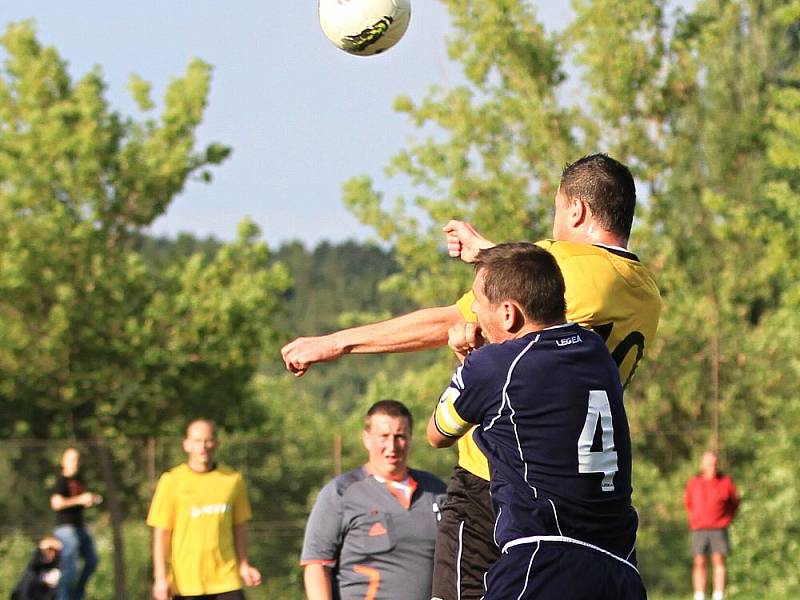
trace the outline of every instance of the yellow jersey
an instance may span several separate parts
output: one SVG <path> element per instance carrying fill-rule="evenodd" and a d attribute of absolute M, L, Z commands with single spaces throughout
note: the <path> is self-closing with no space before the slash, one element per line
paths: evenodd
<path fill-rule="evenodd" d="M 543 239 L 535 244 L 553 253 L 561 270 L 565 283 L 566 315 L 568 320 L 594 330 L 604 339 L 619 369 L 623 385 L 627 387 L 647 347 L 654 342 L 661 308 L 660 293 L 652 275 L 633 253 L 620 248 Z M 459 465 L 479 477 L 489 481 L 488 461 L 474 442 L 471 431 L 458 440 Z M 474 295 L 470 290 L 456 303 L 465 320 L 475 323 L 476 317 L 472 309 Z"/>
<path fill-rule="evenodd" d="M 171 531 L 170 558 L 173 593 L 183 596 L 195 596 L 228 592 L 242 588 L 234 542 L 233 526 L 251 519 L 251 510 L 242 476 L 233 469 L 221 465 L 211 471 L 200 473 L 183 464 L 163 474 L 158 483 L 147 518 L 147 525 Z"/>

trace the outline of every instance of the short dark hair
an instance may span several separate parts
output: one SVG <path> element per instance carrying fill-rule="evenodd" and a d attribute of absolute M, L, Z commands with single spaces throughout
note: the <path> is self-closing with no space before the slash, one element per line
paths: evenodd
<path fill-rule="evenodd" d="M 475 272 L 486 270 L 483 292 L 491 304 L 496 304 L 507 299 L 516 302 L 524 312 L 527 318 L 537 323 L 551 323 L 564 321 L 566 308 L 564 279 L 555 258 L 548 251 L 533 244 L 525 242 L 500 244 L 480 251 L 475 262 Z"/>
<path fill-rule="evenodd" d="M 567 164 L 562 172 L 560 188 L 568 199 L 580 199 L 588 204 L 597 222 L 605 229 L 610 232 L 628 239 L 631 231 L 636 203 L 636 193 L 634 179 L 628 167 L 605 154 L 593 154 L 581 158 L 571 164 Z"/>
<path fill-rule="evenodd" d="M 410 434 L 413 428 L 413 418 L 408 408 L 400 401 L 388 400 L 381 400 L 373 404 L 367 412 L 365 418 L 365 422 L 364 427 L 365 431 L 369 431 L 371 424 L 371 417 L 376 414 L 382 414 L 397 418 L 403 418 L 407 419 Z"/>

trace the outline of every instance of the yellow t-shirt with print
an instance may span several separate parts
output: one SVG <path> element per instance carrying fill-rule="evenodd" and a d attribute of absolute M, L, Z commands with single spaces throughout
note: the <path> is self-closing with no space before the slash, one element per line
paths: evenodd
<path fill-rule="evenodd" d="M 242 476 L 230 467 L 221 466 L 204 473 L 195 472 L 184 463 L 163 474 L 158 483 L 147 518 L 147 525 L 171 531 L 170 557 L 173 591 L 179 595 L 189 596 L 224 593 L 242 588 L 233 536 L 233 526 L 251 519 L 251 510 Z"/>
<path fill-rule="evenodd" d="M 605 341 L 619 369 L 623 384 L 627 385 L 645 351 L 654 341 L 661 308 L 660 293 L 652 275 L 633 253 L 616 248 L 563 241 L 545 240 L 535 243 L 554 255 L 564 277 L 566 291 L 567 319 L 597 332 Z M 489 481 L 488 461 L 474 442 L 471 431 L 458 440 L 459 465 L 479 477 Z M 475 322 L 476 317 L 472 310 L 474 295 L 470 290 L 456 303 L 466 321 Z"/>

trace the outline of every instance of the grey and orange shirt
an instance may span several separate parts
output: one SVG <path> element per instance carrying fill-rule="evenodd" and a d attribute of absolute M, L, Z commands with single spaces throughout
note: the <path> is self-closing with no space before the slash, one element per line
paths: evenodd
<path fill-rule="evenodd" d="M 428 600 L 430 596 L 434 549 L 441 506 L 445 498 L 446 486 L 441 480 L 427 472 L 410 469 L 407 494 L 397 489 L 389 482 L 381 481 L 368 474 L 366 467 L 360 467 L 333 479 L 321 490 L 307 523 L 300 565 L 321 564 L 332 568 L 334 597 L 343 600 Z"/>

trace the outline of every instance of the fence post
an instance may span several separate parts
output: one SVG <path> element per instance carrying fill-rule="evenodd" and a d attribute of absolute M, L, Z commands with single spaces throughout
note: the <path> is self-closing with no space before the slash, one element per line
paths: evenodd
<path fill-rule="evenodd" d="M 156 484 L 155 447 L 155 440 L 153 436 L 148 436 L 146 445 L 147 465 L 147 472 L 149 488 L 151 495 L 154 493 Z"/>
<path fill-rule="evenodd" d="M 111 519 L 113 544 L 114 582 L 115 598 L 122 599 L 128 598 L 125 569 L 126 565 L 124 555 L 123 519 L 117 496 L 117 487 L 109 448 L 104 439 L 100 438 L 96 440 L 100 461 L 100 465 L 106 489 L 106 498 Z"/>
<path fill-rule="evenodd" d="M 336 434 L 334 438 L 334 446 L 333 450 L 334 456 L 334 472 L 335 476 L 341 475 L 342 471 L 342 438 L 341 434 Z"/>

